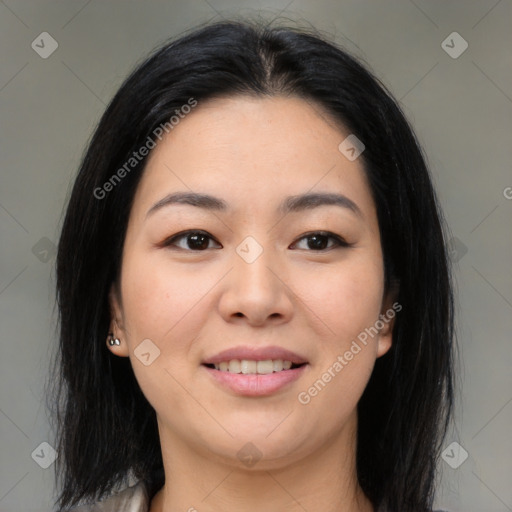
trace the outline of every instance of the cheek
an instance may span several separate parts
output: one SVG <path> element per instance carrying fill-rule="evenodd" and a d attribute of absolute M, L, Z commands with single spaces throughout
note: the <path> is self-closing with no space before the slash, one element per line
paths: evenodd
<path fill-rule="evenodd" d="M 188 382 L 190 370 L 190 351 L 194 346 L 194 342 L 207 318 L 207 310 L 213 306 L 207 302 L 209 298 L 208 292 L 219 279 L 214 273 L 201 273 L 200 278 L 197 270 L 188 270 L 185 265 L 172 265 L 163 254 L 152 257 L 142 253 L 127 255 L 123 263 L 122 285 L 123 301 L 123 311 L 131 362 L 137 380 L 144 394 L 155 410 L 164 411 L 170 408 L 177 414 L 185 412 L 190 406 L 190 400 L 180 384 Z M 142 364 L 137 355 L 137 348 L 142 341 L 147 339 L 156 345 L 158 356 L 148 365 Z"/>
<path fill-rule="evenodd" d="M 305 273 L 298 282 L 301 296 L 308 307 L 317 317 L 323 321 L 325 334 L 330 342 L 334 343 L 335 348 L 340 348 L 367 328 L 375 323 L 380 312 L 383 293 L 383 270 L 379 260 L 362 256 L 349 259 L 336 267 L 338 268 L 319 267 L 313 272 Z"/>
<path fill-rule="evenodd" d="M 356 406 L 369 380 L 376 360 L 378 336 L 372 329 L 380 314 L 383 291 L 383 268 L 378 258 L 368 258 L 363 255 L 346 261 L 335 270 L 326 268 L 324 273 L 321 269 L 301 281 L 306 307 L 314 313 L 310 318 L 317 317 L 322 321 L 316 322 L 318 342 L 322 344 L 322 350 L 318 352 L 318 357 L 311 369 L 311 376 L 298 398 L 300 403 L 311 413 L 316 410 L 318 418 L 325 418 L 326 413 L 333 418 L 332 425 L 340 425 Z M 324 428 L 321 424 L 317 428 Z"/>
<path fill-rule="evenodd" d="M 144 255 L 134 255 L 125 259 L 122 284 L 124 310 L 127 327 L 134 342 L 137 338 L 153 338 L 163 350 L 170 345 L 177 349 L 177 344 L 186 342 L 191 337 L 182 335 L 187 328 L 192 330 L 198 323 L 189 321 L 192 316 L 201 310 L 200 303 L 216 280 L 212 274 L 201 274 L 202 279 L 198 279 L 198 271 L 191 266 L 171 264 L 163 252 L 152 256 Z"/>

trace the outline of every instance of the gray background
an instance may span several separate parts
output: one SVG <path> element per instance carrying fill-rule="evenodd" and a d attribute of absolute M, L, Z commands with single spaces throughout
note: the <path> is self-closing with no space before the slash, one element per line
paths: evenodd
<path fill-rule="evenodd" d="M 469 454 L 458 468 L 461 451 L 448 449 L 446 460 L 440 459 L 442 474 L 436 505 L 454 512 L 512 511 L 511 458 L 512 393 L 510 335 L 512 324 L 511 222 L 512 214 L 512 126 L 511 0 L 438 1 L 274 0 L 256 2 L 215 0 L 167 1 L 0 1 L 0 107 L 1 111 L 0 264 L 1 357 L 0 418 L 0 511 L 50 511 L 53 504 L 53 464 L 46 470 L 38 465 L 51 462 L 51 450 L 41 443 L 53 440 L 43 401 L 50 357 L 56 341 L 56 318 L 54 310 L 54 254 L 63 208 L 84 147 L 106 105 L 125 76 L 144 55 L 163 40 L 209 20 L 243 16 L 286 19 L 312 24 L 367 62 L 400 101 L 427 154 L 451 232 L 458 292 L 460 362 L 457 418 L 445 446 L 456 440 Z M 45 30 L 59 43 L 56 51 L 44 60 L 30 45 Z M 455 59 L 444 50 L 459 53 L 463 47 L 456 36 L 442 42 L 455 30 L 470 46 Z"/>

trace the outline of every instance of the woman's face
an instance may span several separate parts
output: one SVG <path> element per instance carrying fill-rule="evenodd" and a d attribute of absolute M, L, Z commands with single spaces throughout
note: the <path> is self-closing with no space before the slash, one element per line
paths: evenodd
<path fill-rule="evenodd" d="M 344 439 L 354 441 L 356 405 L 368 381 L 376 358 L 384 354 L 391 346 L 390 298 L 384 296 L 383 261 L 376 210 L 360 159 L 350 160 L 337 148 L 350 132 L 342 131 L 318 107 L 298 98 L 255 98 L 243 96 L 200 103 L 153 150 L 135 196 L 124 246 L 119 298 L 113 291 L 111 297 L 114 314 L 113 331 L 123 342 L 109 349 L 120 356 L 129 356 L 139 385 L 156 412 L 163 445 L 180 446 L 231 464 L 248 465 L 247 456 L 259 459 L 258 468 L 273 468 L 292 463 Z"/>

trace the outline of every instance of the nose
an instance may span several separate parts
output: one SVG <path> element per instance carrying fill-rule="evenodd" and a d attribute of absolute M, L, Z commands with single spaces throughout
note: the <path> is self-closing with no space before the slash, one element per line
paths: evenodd
<path fill-rule="evenodd" d="M 251 326 L 258 327 L 269 325 L 277 325 L 288 322 L 292 318 L 294 309 L 293 304 L 293 293 L 281 268 L 266 250 L 254 261 L 249 263 L 235 253 L 233 259 L 233 268 L 226 277 L 223 292 L 219 300 L 219 312 L 226 322 L 245 322 Z"/>

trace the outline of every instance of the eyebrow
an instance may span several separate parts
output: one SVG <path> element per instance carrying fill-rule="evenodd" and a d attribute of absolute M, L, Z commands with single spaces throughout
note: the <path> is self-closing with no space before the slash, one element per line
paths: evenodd
<path fill-rule="evenodd" d="M 228 209 L 228 205 L 224 200 L 205 194 L 189 192 L 176 192 L 166 196 L 153 205 L 147 212 L 146 217 L 165 207 L 176 204 L 185 204 L 213 211 L 225 211 Z"/>
<path fill-rule="evenodd" d="M 322 206 L 335 205 L 349 210 L 361 217 L 363 217 L 363 215 L 356 203 L 344 195 L 333 193 L 308 193 L 300 195 L 287 197 L 284 202 L 280 205 L 279 210 L 284 214 L 308 210 Z"/>
<path fill-rule="evenodd" d="M 333 205 L 348 209 L 360 217 L 364 216 L 356 203 L 344 195 L 332 193 L 307 193 L 299 195 L 287 197 L 278 207 L 278 211 L 283 214 L 298 212 L 312 209 L 323 206 Z M 146 214 L 146 218 L 162 208 L 177 204 L 186 204 L 207 210 L 220 212 L 229 210 L 228 203 L 221 199 L 210 195 L 192 192 L 176 192 L 166 196 L 153 205 Z"/>

